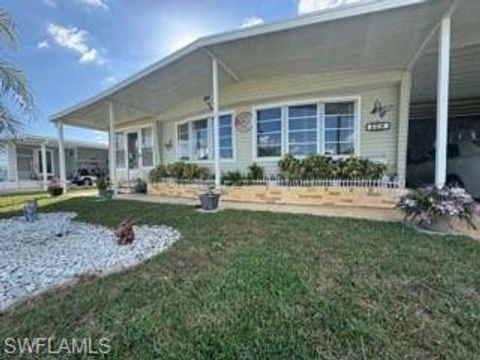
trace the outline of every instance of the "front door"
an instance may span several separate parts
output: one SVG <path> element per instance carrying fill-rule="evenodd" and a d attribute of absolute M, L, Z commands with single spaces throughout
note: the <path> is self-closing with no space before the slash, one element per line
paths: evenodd
<path fill-rule="evenodd" d="M 42 178 L 43 170 L 42 154 L 41 150 L 36 150 L 36 155 L 34 161 L 34 165 L 39 178 Z M 47 169 L 47 176 L 50 177 L 54 175 L 54 171 L 53 152 L 50 150 L 46 150 Z"/>
<path fill-rule="evenodd" d="M 138 132 L 136 131 L 127 133 L 127 144 L 128 174 L 129 180 L 133 180 L 140 177 L 139 164 L 139 139 Z"/>

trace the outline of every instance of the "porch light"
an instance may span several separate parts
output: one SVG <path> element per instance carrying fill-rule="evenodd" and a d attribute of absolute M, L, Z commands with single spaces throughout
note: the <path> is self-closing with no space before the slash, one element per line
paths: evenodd
<path fill-rule="evenodd" d="M 204 101 L 206 105 L 207 105 L 210 110 L 211 111 L 213 112 L 212 98 L 209 94 L 208 96 L 204 96 Z"/>

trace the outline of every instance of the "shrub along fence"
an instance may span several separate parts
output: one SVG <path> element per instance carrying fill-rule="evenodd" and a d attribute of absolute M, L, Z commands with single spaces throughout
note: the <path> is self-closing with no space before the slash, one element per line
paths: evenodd
<path fill-rule="evenodd" d="M 264 178 L 265 174 L 262 168 L 255 164 L 249 167 L 248 175 L 244 175 L 237 171 L 229 172 L 222 175 L 222 182 L 221 197 L 222 201 L 273 204 L 283 204 L 313 206 L 324 205 L 371 207 L 393 208 L 405 192 L 401 183 L 389 179 L 386 175 L 387 167 L 364 159 L 352 158 L 334 160 L 323 156 L 313 155 L 300 160 L 288 155 L 279 162 L 279 174 L 270 178 Z M 180 162 L 159 167 L 151 172 L 148 193 L 164 196 L 197 199 L 199 195 L 206 192 L 214 183 L 206 169 L 194 164 Z M 326 178 L 327 175 L 340 177 Z"/>

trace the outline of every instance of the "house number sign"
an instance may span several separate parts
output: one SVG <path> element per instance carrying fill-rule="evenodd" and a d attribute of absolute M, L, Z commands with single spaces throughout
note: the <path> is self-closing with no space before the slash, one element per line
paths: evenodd
<path fill-rule="evenodd" d="M 387 131 L 391 129 L 391 123 L 389 122 L 372 122 L 366 124 L 366 131 L 372 132 Z"/>

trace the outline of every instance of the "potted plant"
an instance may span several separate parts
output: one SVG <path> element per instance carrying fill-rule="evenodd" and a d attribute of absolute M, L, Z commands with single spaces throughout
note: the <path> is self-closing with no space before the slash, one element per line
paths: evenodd
<path fill-rule="evenodd" d="M 109 188 L 108 182 L 105 176 L 102 176 L 98 178 L 96 183 L 98 192 L 98 196 L 103 200 L 111 200 L 113 197 L 113 192 L 114 191 Z"/>
<path fill-rule="evenodd" d="M 209 186 L 208 192 L 199 196 L 201 205 L 201 209 L 207 211 L 212 211 L 217 209 L 219 204 L 219 202 L 220 194 L 215 193 L 213 192 L 214 188 L 212 185 L 210 188 Z"/>
<path fill-rule="evenodd" d="M 466 221 L 467 225 L 475 229 L 474 218 L 476 212 L 478 212 L 478 205 L 472 197 L 463 189 L 455 187 L 451 188 L 445 187 L 440 189 L 435 187 L 427 187 L 414 190 L 402 197 L 397 207 L 405 213 L 405 219 L 414 222 L 419 228 L 439 233 L 451 233 L 453 229 L 453 220 L 461 220 Z"/>
<path fill-rule="evenodd" d="M 136 193 L 142 194 L 146 194 L 147 192 L 147 183 L 143 180 L 139 178 L 135 180 L 134 191 Z"/>
<path fill-rule="evenodd" d="M 57 178 L 52 178 L 49 182 L 47 186 L 47 192 L 49 193 L 51 197 L 57 197 L 63 194 L 63 189 L 60 183 Z"/>

